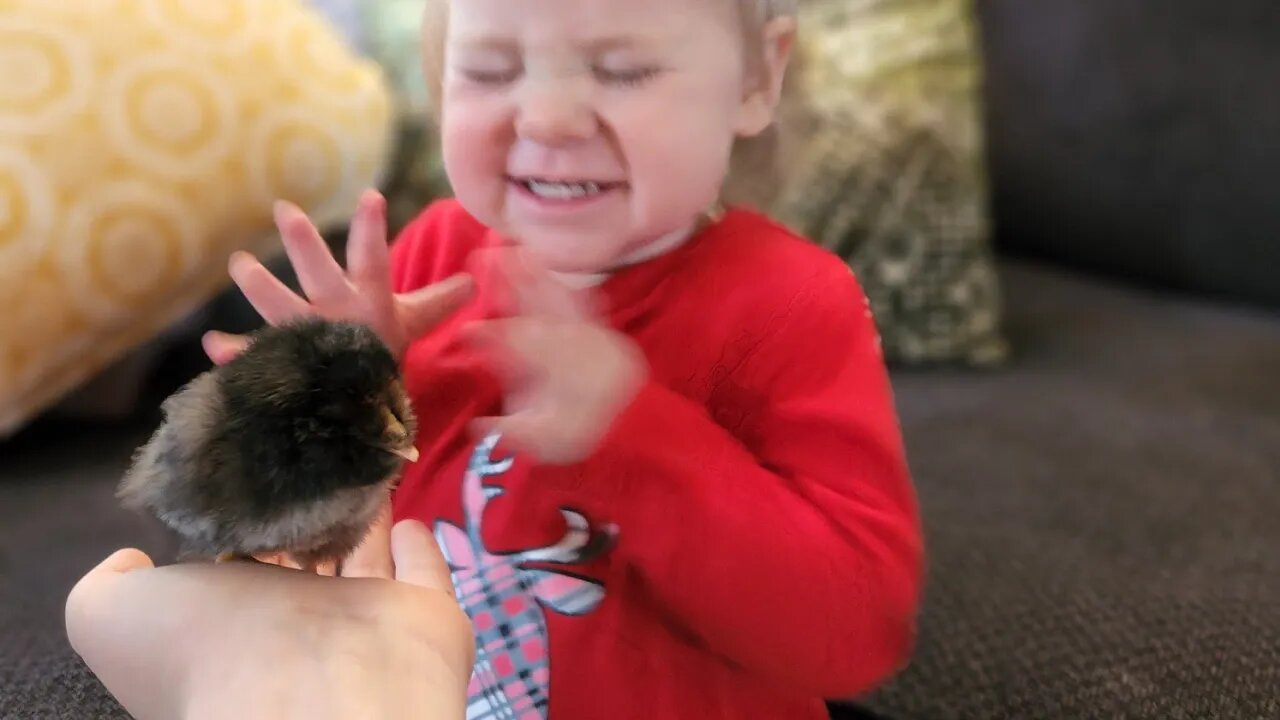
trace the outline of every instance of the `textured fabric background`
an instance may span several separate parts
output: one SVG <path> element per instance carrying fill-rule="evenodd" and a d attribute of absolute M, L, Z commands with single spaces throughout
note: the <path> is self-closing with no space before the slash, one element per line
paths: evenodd
<path fill-rule="evenodd" d="M 295 0 L 0 0 L 0 308 L 0 435 L 16 427 L 109 364 L 203 304 L 227 282 L 226 261 L 232 251 L 256 246 L 271 228 L 271 204 L 280 197 L 299 203 L 321 224 L 346 219 L 361 190 L 375 183 L 387 152 L 390 97 L 377 66 L 356 57 L 322 18 Z"/>
<path fill-rule="evenodd" d="M 1010 304 L 1009 332 L 1019 351 L 1007 371 L 988 375 L 900 374 L 895 378 L 924 515 L 931 569 L 919 645 L 913 664 L 874 704 L 891 717 L 931 719 L 1117 718 L 1262 720 L 1280 716 L 1280 449 L 1280 317 L 1223 310 L 1020 267 L 1007 275 Z"/>
<path fill-rule="evenodd" d="M 1280 68 L 1280 4 L 1272 0 L 1235 0 L 1219 3 L 1196 0 L 1040 0 L 986 0 L 980 3 L 987 56 L 987 105 L 992 138 L 990 161 L 997 191 L 992 200 L 1002 248 L 1192 292 L 1280 308 L 1280 106 L 1275 100 Z"/>
<path fill-rule="evenodd" d="M 774 146 L 775 164 L 747 154 L 735 172 L 732 193 L 773 210 L 773 214 L 849 260 L 869 295 L 882 331 L 888 360 L 900 364 L 998 365 L 1007 356 L 1007 343 L 1001 331 L 1002 301 L 990 245 L 980 94 L 981 60 L 968 0 L 802 0 L 800 47 Z"/>
<path fill-rule="evenodd" d="M 870 702 L 884 717 L 905 720 L 1076 720 L 1090 718 L 1269 720 L 1280 716 L 1280 495 L 1280 319 L 1229 312 L 1078 280 L 1032 268 L 1014 266 L 1005 276 L 1010 299 L 1009 330 L 1020 351 L 1000 373 L 898 372 L 893 377 L 928 535 L 929 581 L 918 648 L 911 668 Z M 164 560 L 172 551 L 158 528 L 118 509 L 111 494 L 133 448 L 145 440 L 150 424 L 114 430 L 45 425 L 0 448 L 0 719 L 113 718 L 121 716 L 66 648 L 61 629 L 61 604 L 74 579 L 116 547 L 136 544 Z"/>

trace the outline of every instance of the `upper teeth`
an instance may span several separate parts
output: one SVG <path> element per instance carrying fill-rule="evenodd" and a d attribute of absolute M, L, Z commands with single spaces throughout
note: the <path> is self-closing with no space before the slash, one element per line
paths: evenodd
<path fill-rule="evenodd" d="M 599 184 L 595 182 L 571 183 L 534 180 L 527 180 L 526 185 L 534 194 L 544 197 L 555 199 L 569 199 L 583 197 L 599 193 L 601 189 Z"/>

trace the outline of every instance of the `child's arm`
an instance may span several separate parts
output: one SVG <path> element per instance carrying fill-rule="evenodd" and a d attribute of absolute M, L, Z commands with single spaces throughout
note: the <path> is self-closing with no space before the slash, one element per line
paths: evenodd
<path fill-rule="evenodd" d="M 856 695 L 874 686 L 901 668 L 909 654 L 921 582 L 922 548 L 918 517 L 887 376 L 863 294 L 850 273 L 838 267 L 796 301 L 792 312 L 728 380 L 763 394 L 759 402 L 715 422 L 700 405 L 650 381 L 612 428 L 603 447 L 579 471 L 591 481 L 575 484 L 575 492 L 599 500 L 600 510 L 621 527 L 619 552 L 676 622 L 731 662 L 761 676 L 828 697 Z"/>
<path fill-rule="evenodd" d="M 470 325 L 465 334 L 487 348 L 507 386 L 505 417 L 480 419 L 480 431 L 500 431 L 505 444 L 539 459 L 532 482 L 572 496 L 594 519 L 620 526 L 619 560 L 630 564 L 664 614 L 728 661 L 767 680 L 828 697 L 855 695 L 870 688 L 900 668 L 909 654 L 921 580 L 921 540 L 915 503 L 886 372 L 863 293 L 846 266 L 833 257 L 807 283 L 799 280 L 787 311 L 777 318 L 749 318 L 766 326 L 740 366 L 725 369 L 721 387 L 736 387 L 726 395 L 757 400 L 734 408 L 714 403 L 721 417 L 710 418 L 703 406 L 646 377 L 634 343 L 606 326 L 526 255 L 510 249 L 488 252 L 485 271 L 508 298 L 512 317 Z"/>

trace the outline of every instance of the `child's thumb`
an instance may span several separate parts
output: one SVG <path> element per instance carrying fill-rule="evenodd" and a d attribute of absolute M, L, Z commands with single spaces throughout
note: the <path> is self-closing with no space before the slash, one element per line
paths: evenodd
<path fill-rule="evenodd" d="M 459 309 L 470 299 L 475 287 L 473 278 L 467 274 L 459 274 L 398 297 L 401 314 L 410 341 L 428 332 Z"/>
<path fill-rule="evenodd" d="M 202 339 L 202 346 L 210 360 L 216 365 L 224 365 L 233 359 L 248 346 L 248 338 L 238 335 L 231 335 L 215 331 L 211 331 L 205 334 Z"/>

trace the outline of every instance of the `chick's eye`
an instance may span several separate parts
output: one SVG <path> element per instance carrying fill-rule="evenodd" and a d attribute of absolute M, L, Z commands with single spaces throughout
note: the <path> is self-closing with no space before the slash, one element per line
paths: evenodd
<path fill-rule="evenodd" d="M 600 65 L 592 66 L 592 72 L 596 79 L 604 84 L 622 87 L 638 87 L 645 84 L 660 74 L 660 69 L 656 67 L 612 68 Z"/>

